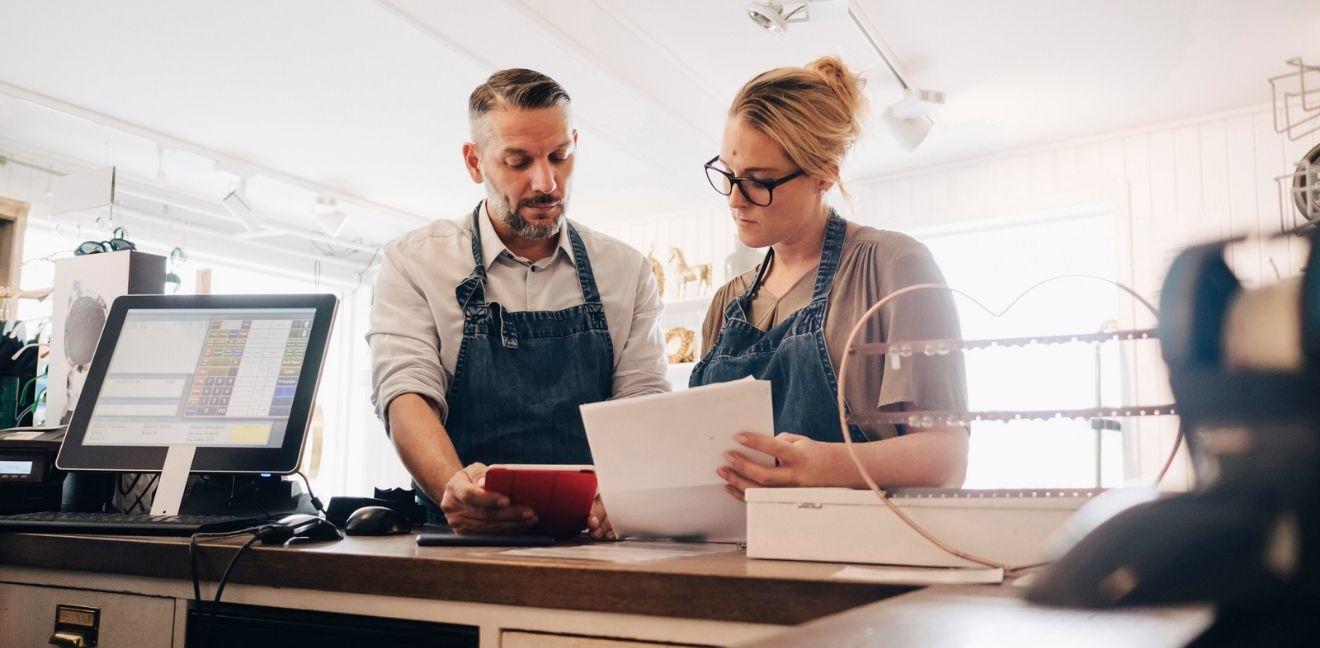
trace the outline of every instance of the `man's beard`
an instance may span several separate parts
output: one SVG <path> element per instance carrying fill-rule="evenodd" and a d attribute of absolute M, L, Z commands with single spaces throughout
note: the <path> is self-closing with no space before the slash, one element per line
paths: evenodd
<path fill-rule="evenodd" d="M 512 207 L 507 198 L 496 190 L 490 183 L 486 182 L 488 204 L 496 216 L 519 237 L 533 241 L 544 240 L 558 235 L 561 229 L 567 205 L 567 199 L 561 200 L 549 194 L 540 194 L 530 199 L 520 201 L 516 209 Z M 520 212 L 523 207 L 535 207 L 558 204 L 561 206 L 560 214 L 547 224 L 534 224 L 525 219 Z"/>

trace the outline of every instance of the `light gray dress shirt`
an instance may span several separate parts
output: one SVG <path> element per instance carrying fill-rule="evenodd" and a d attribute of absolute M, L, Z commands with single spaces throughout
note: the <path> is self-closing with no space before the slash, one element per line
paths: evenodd
<path fill-rule="evenodd" d="M 399 237 L 384 248 L 382 265 L 376 283 L 367 340 L 371 348 L 374 386 L 372 400 L 379 417 L 388 424 L 387 413 L 390 402 L 401 394 L 416 393 L 437 404 L 443 421 L 447 414 L 446 394 L 452 379 L 462 340 L 463 314 L 455 298 L 455 287 L 473 271 L 471 211 L 454 220 L 440 220 Z M 649 264 L 640 253 L 624 243 L 573 222 L 585 246 L 602 299 L 614 353 L 613 399 L 669 390 L 659 318 L 663 309 Z M 583 304 L 567 227 L 562 229 L 553 255 L 534 263 L 514 255 L 497 236 L 483 205 L 478 219 L 488 280 L 487 297 L 511 311 L 553 311 Z M 543 371 L 556 372 L 558 367 L 544 367 Z"/>

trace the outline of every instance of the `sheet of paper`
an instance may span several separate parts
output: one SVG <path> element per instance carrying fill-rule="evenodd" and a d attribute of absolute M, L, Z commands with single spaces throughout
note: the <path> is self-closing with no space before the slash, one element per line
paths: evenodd
<path fill-rule="evenodd" d="M 999 568 L 926 568 L 878 566 L 874 567 L 847 566 L 832 575 L 833 579 L 889 584 L 933 585 L 956 584 L 998 584 L 1003 582 L 1004 576 L 1003 570 Z"/>
<path fill-rule="evenodd" d="M 675 392 L 583 405 L 581 410 L 596 469 L 601 495 L 614 529 L 620 537 L 651 538 L 688 538 L 719 542 L 743 542 L 746 534 L 746 506 L 728 494 L 716 470 L 725 464 L 724 452 L 737 449 L 766 466 L 774 465 L 771 458 L 738 445 L 731 437 L 741 431 L 773 435 L 773 418 L 770 382 L 746 379 Z"/>
<path fill-rule="evenodd" d="M 638 563 L 734 551 L 737 547 L 726 544 L 656 542 L 621 542 L 617 543 L 600 543 L 576 546 L 529 548 L 508 550 L 499 553 L 508 556 L 571 559 L 624 564 Z"/>

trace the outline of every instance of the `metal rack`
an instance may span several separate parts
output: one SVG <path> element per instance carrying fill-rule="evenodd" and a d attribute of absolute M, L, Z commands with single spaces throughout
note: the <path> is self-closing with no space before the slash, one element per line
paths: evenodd
<path fill-rule="evenodd" d="M 976 422 L 990 421 L 999 422 L 1073 419 L 1084 420 L 1178 415 L 1174 404 L 1139 405 L 1108 407 L 1098 404 L 1094 407 L 1073 409 L 955 411 L 883 412 L 847 413 L 847 422 L 862 426 L 878 424 L 902 425 L 913 428 L 928 428 L 938 425 L 956 427 L 964 427 Z M 941 339 L 855 344 L 846 350 L 849 356 L 884 356 L 896 367 L 900 365 L 901 359 L 918 355 L 939 356 L 971 350 L 1039 346 L 1079 343 L 1097 344 L 1157 339 L 1156 329 L 1137 329 L 1109 330 L 1093 333 L 1026 336 L 990 339 Z"/>
<path fill-rule="evenodd" d="M 956 339 L 941 339 L 884 343 L 858 343 L 848 349 L 848 355 L 884 355 L 894 358 L 910 357 L 919 353 L 929 356 L 946 354 L 950 352 L 976 349 L 1072 343 L 1101 343 L 1113 341 L 1154 339 L 1157 335 L 1155 329 L 1127 329 L 1083 334 L 1060 334 L 974 340 Z"/>
<path fill-rule="evenodd" d="M 1286 60 L 1286 64 L 1295 68 L 1292 72 L 1269 78 L 1275 132 L 1286 134 L 1290 140 L 1296 140 L 1320 130 L 1320 66 L 1308 65 L 1299 57 Z"/>

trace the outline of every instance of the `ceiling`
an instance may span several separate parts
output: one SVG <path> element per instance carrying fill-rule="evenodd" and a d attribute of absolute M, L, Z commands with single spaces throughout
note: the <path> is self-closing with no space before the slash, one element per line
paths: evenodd
<path fill-rule="evenodd" d="M 899 89 L 853 24 L 846 21 L 795 24 L 783 37 L 762 33 L 745 17 L 743 0 L 505 0 L 458 2 L 391 0 L 171 3 L 137 0 L 69 3 L 0 0 L 0 153 L 5 147 L 99 164 L 114 164 L 142 182 L 217 200 L 247 174 L 255 201 L 283 220 L 309 227 L 315 184 L 374 204 L 341 204 L 351 217 L 346 235 L 377 243 L 430 218 L 456 216 L 483 195 L 462 170 L 459 149 L 466 136 L 466 95 L 494 69 L 512 66 L 534 67 L 558 79 L 572 94 L 581 141 L 571 214 L 589 223 L 657 215 L 717 205 L 698 168 L 717 148 L 726 105 L 743 81 L 772 66 L 802 64 L 821 54 L 836 53 L 869 76 L 868 95 L 878 109 L 899 98 Z M 901 150 L 874 124 L 846 166 L 846 176 L 861 178 L 1266 102 L 1266 77 L 1285 72 L 1284 60 L 1297 55 L 1320 63 L 1320 0 L 980 0 L 859 0 L 912 83 L 948 95 L 931 137 L 914 153 Z M 80 114 L 139 127 L 134 135 L 70 116 L 70 105 Z M 190 145 L 158 147 L 143 131 Z M 205 149 L 245 164 L 213 164 Z M 277 171 L 264 178 L 245 163 Z"/>

